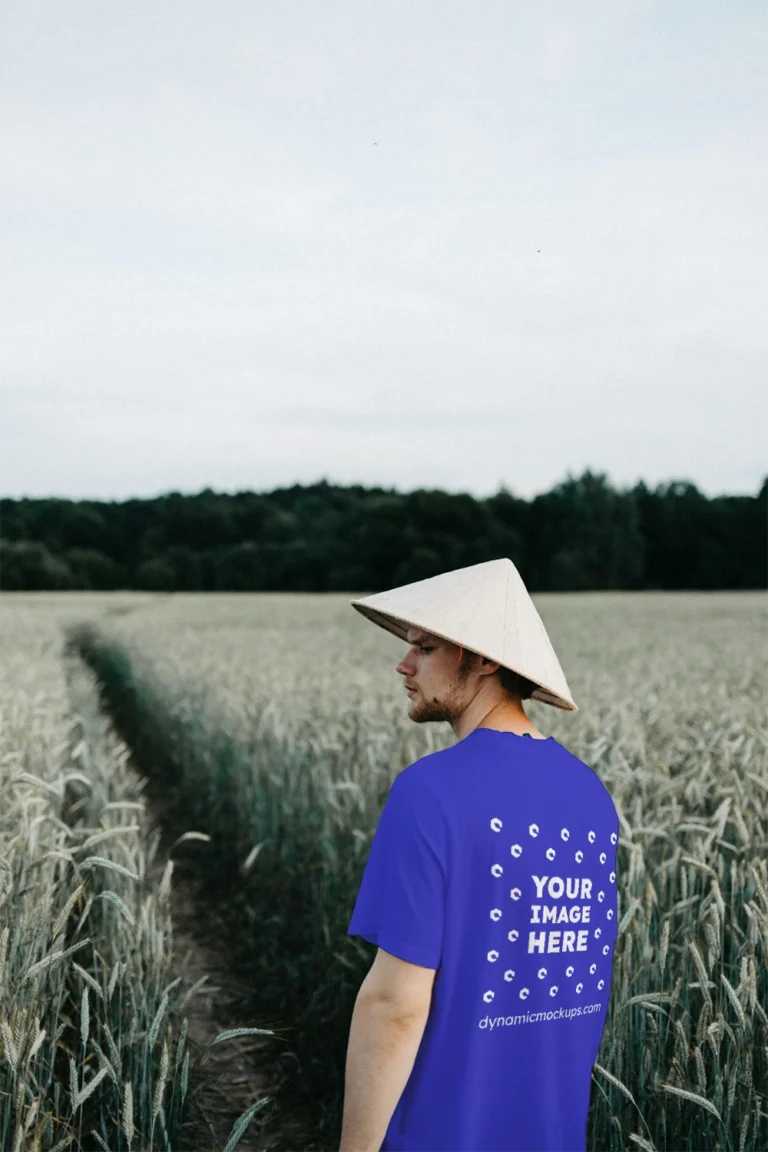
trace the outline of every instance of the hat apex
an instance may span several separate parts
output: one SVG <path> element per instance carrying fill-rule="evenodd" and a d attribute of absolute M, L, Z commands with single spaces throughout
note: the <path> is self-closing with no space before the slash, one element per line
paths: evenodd
<path fill-rule="evenodd" d="M 536 683 L 532 698 L 567 711 L 577 711 L 564 674 L 538 612 L 514 563 L 506 557 L 443 573 L 384 592 L 349 601 L 351 606 L 374 623 L 404 640 L 410 627 L 418 627 L 496 662 Z"/>

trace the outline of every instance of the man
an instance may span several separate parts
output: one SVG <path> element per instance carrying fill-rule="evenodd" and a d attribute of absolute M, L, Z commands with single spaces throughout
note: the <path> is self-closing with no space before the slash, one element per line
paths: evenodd
<path fill-rule="evenodd" d="M 458 742 L 409 765 L 395 778 L 379 820 L 348 931 L 378 946 L 377 956 L 356 998 L 348 1043 L 341 1152 L 584 1152 L 592 1073 L 606 1021 L 617 921 L 616 866 L 619 821 L 611 796 L 594 772 L 552 737 L 545 737 L 527 717 L 521 701 L 533 698 L 570 712 L 578 711 L 538 613 L 513 562 L 501 558 L 351 602 L 358 612 L 406 641 L 409 649 L 397 667 L 409 700 L 408 715 L 414 722 L 447 721 Z"/>

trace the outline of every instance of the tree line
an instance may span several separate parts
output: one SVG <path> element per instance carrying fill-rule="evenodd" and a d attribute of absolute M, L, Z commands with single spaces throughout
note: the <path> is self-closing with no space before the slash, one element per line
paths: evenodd
<path fill-rule="evenodd" d="M 219 494 L 208 488 L 193 496 L 174 492 L 154 498 L 114 502 L 52 498 L 0 499 L 0 587 L 4 590 L 301 591 L 374 591 L 422 579 L 444 571 L 506 556 L 515 563 L 530 591 L 762 589 L 768 587 L 768 475 L 756 496 L 705 496 L 689 481 L 671 481 L 650 489 L 641 481 L 633 489 L 615 490 L 602 474 L 586 471 L 527 501 L 503 488 L 488 498 L 423 489 L 402 493 L 392 489 L 319 483 L 282 488 L 266 493 Z"/>

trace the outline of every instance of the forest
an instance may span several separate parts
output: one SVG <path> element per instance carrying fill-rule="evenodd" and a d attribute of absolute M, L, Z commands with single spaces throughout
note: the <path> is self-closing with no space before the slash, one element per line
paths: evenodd
<path fill-rule="evenodd" d="M 527 501 L 503 487 L 487 498 L 427 489 L 408 491 L 321 482 L 256 492 L 182 494 L 175 491 L 157 497 L 107 501 L 36 498 L 0 499 L 0 588 L 6 590 L 302 591 L 307 592 L 381 590 L 505 555 L 515 563 L 530 591 L 762 589 L 768 587 L 768 474 L 756 495 L 706 497 L 689 481 L 669 481 L 651 489 L 642 481 L 625 491 L 612 487 L 604 474 L 585 470 Z"/>

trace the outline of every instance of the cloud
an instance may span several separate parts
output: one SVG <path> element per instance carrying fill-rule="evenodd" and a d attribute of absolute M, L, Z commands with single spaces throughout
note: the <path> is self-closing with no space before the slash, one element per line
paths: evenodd
<path fill-rule="evenodd" d="M 0 177 L 3 264 L 15 270 L 2 291 L 5 485 L 14 491 L 151 490 L 251 476 L 267 486 L 326 473 L 363 482 L 438 483 L 480 491 L 504 477 L 514 487 L 540 491 L 583 463 L 654 481 L 688 467 L 706 490 L 733 483 L 756 491 L 765 456 L 756 431 L 764 403 L 766 284 L 755 254 L 764 249 L 766 176 L 761 23 L 749 7 L 701 4 L 694 20 L 666 4 L 484 6 L 482 18 L 464 5 L 298 6 L 165 4 L 148 11 L 72 4 L 65 22 L 44 2 L 7 18 L 5 86 L 0 102 L 9 159 Z"/>

